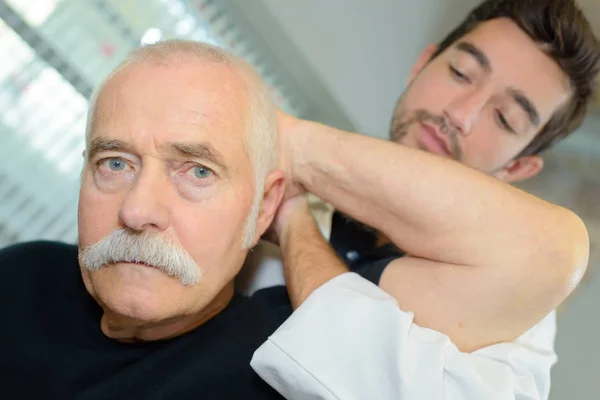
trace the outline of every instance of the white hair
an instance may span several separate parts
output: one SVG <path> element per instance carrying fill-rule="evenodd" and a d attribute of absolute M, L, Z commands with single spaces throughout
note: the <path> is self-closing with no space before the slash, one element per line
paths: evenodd
<path fill-rule="evenodd" d="M 82 267 L 91 272 L 97 271 L 104 266 L 120 262 L 142 263 L 162 270 L 167 274 L 176 278 L 184 285 L 188 286 L 198 284 L 202 278 L 202 270 L 187 251 L 159 235 L 146 232 L 140 233 L 122 228 L 115 230 L 98 242 L 81 250 L 79 257 Z"/>
<path fill-rule="evenodd" d="M 221 48 L 204 43 L 178 39 L 159 42 L 134 49 L 128 56 L 104 81 L 93 94 L 90 100 L 86 131 L 86 149 L 89 149 L 91 134 L 91 125 L 95 109 L 96 100 L 104 84 L 114 76 L 120 70 L 130 65 L 161 64 L 187 57 L 210 64 L 232 67 L 244 80 L 249 100 L 250 116 L 250 125 L 244 138 L 246 150 L 251 162 L 254 172 L 254 197 L 252 207 L 245 223 L 243 239 L 243 248 L 248 248 L 253 245 L 256 232 L 256 225 L 262 204 L 265 180 L 268 174 L 278 167 L 278 146 L 277 123 L 275 109 L 269 89 L 254 68 L 242 58 L 231 53 Z"/>

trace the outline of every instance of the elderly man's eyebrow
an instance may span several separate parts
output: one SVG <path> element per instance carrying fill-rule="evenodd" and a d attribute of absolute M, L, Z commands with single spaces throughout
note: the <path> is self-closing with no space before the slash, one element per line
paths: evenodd
<path fill-rule="evenodd" d="M 531 101 L 526 97 L 524 93 L 516 89 L 509 89 L 509 94 L 519 105 L 525 112 L 527 114 L 530 121 L 535 127 L 539 126 L 540 120 L 539 114 L 537 110 Z"/>
<path fill-rule="evenodd" d="M 90 146 L 88 150 L 88 159 L 92 159 L 96 155 L 101 152 L 108 151 L 128 151 L 129 145 L 125 142 L 119 140 L 101 137 L 96 138 L 92 139 Z"/>
<path fill-rule="evenodd" d="M 468 42 L 461 42 L 457 44 L 456 48 L 461 51 L 469 54 L 475 58 L 475 59 L 481 66 L 486 72 L 491 72 L 492 69 L 490 61 L 483 51 L 473 44 Z"/>
<path fill-rule="evenodd" d="M 205 160 L 216 165 L 225 171 L 227 170 L 223 157 L 219 151 L 214 148 L 210 143 L 205 143 L 170 142 L 168 147 L 175 153 L 182 157 Z"/>

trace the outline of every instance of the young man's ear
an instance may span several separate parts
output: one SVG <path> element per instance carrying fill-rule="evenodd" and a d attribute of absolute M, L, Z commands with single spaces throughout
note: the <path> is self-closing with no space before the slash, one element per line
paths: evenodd
<path fill-rule="evenodd" d="M 256 243 L 268 228 L 271 224 L 284 197 L 286 186 L 286 182 L 284 172 L 280 170 L 275 170 L 269 174 L 265 180 L 263 197 L 256 225 L 256 229 L 254 243 Z"/>
<path fill-rule="evenodd" d="M 419 56 L 410 73 L 408 80 L 408 84 L 410 84 L 418 74 L 427 64 L 431 60 L 433 56 L 436 52 L 439 47 L 435 44 L 429 44 L 425 49 Z"/>
<path fill-rule="evenodd" d="M 535 155 L 518 158 L 510 162 L 509 164 L 494 174 L 497 178 L 507 183 L 513 183 L 526 180 L 535 176 L 543 169 L 544 163 L 543 159 Z"/>

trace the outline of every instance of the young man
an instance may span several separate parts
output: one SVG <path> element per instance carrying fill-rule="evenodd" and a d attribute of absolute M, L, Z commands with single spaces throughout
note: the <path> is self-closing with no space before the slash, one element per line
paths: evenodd
<path fill-rule="evenodd" d="M 275 225 L 283 253 L 287 285 L 294 305 L 302 307 L 256 354 L 252 365 L 269 382 L 288 397 L 315 396 L 319 398 L 395 398 L 460 399 L 548 398 L 550 368 L 553 364 L 554 310 L 572 291 L 587 268 L 588 240 L 583 223 L 573 214 L 505 184 L 533 177 L 544 165 L 538 153 L 575 130 L 584 118 L 598 71 L 600 52 L 596 38 L 573 0 L 488 0 L 475 9 L 440 45 L 427 48 L 414 67 L 407 90 L 398 102 L 391 127 L 392 144 L 281 116 L 284 158 L 294 183 L 288 196 L 310 191 L 338 209 L 333 219 L 330 241 L 347 268 L 324 243 L 300 199 L 291 198 L 282 207 Z M 382 291 L 346 272 L 368 263 Z M 304 326 L 297 318 L 311 314 L 312 326 Z"/>

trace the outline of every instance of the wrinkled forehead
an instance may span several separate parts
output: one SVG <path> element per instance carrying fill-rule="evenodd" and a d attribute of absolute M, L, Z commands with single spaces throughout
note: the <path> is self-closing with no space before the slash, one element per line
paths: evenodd
<path fill-rule="evenodd" d="M 191 60 L 162 64 L 127 65 L 116 72 L 98 92 L 90 122 L 91 138 L 98 135 L 126 137 L 133 140 L 138 136 L 146 137 L 151 134 L 157 140 L 175 135 L 183 137 L 177 139 L 198 140 L 209 140 L 231 145 L 232 142 L 242 142 L 249 129 L 251 115 L 249 96 L 243 77 L 232 67 L 224 64 L 205 63 Z"/>

